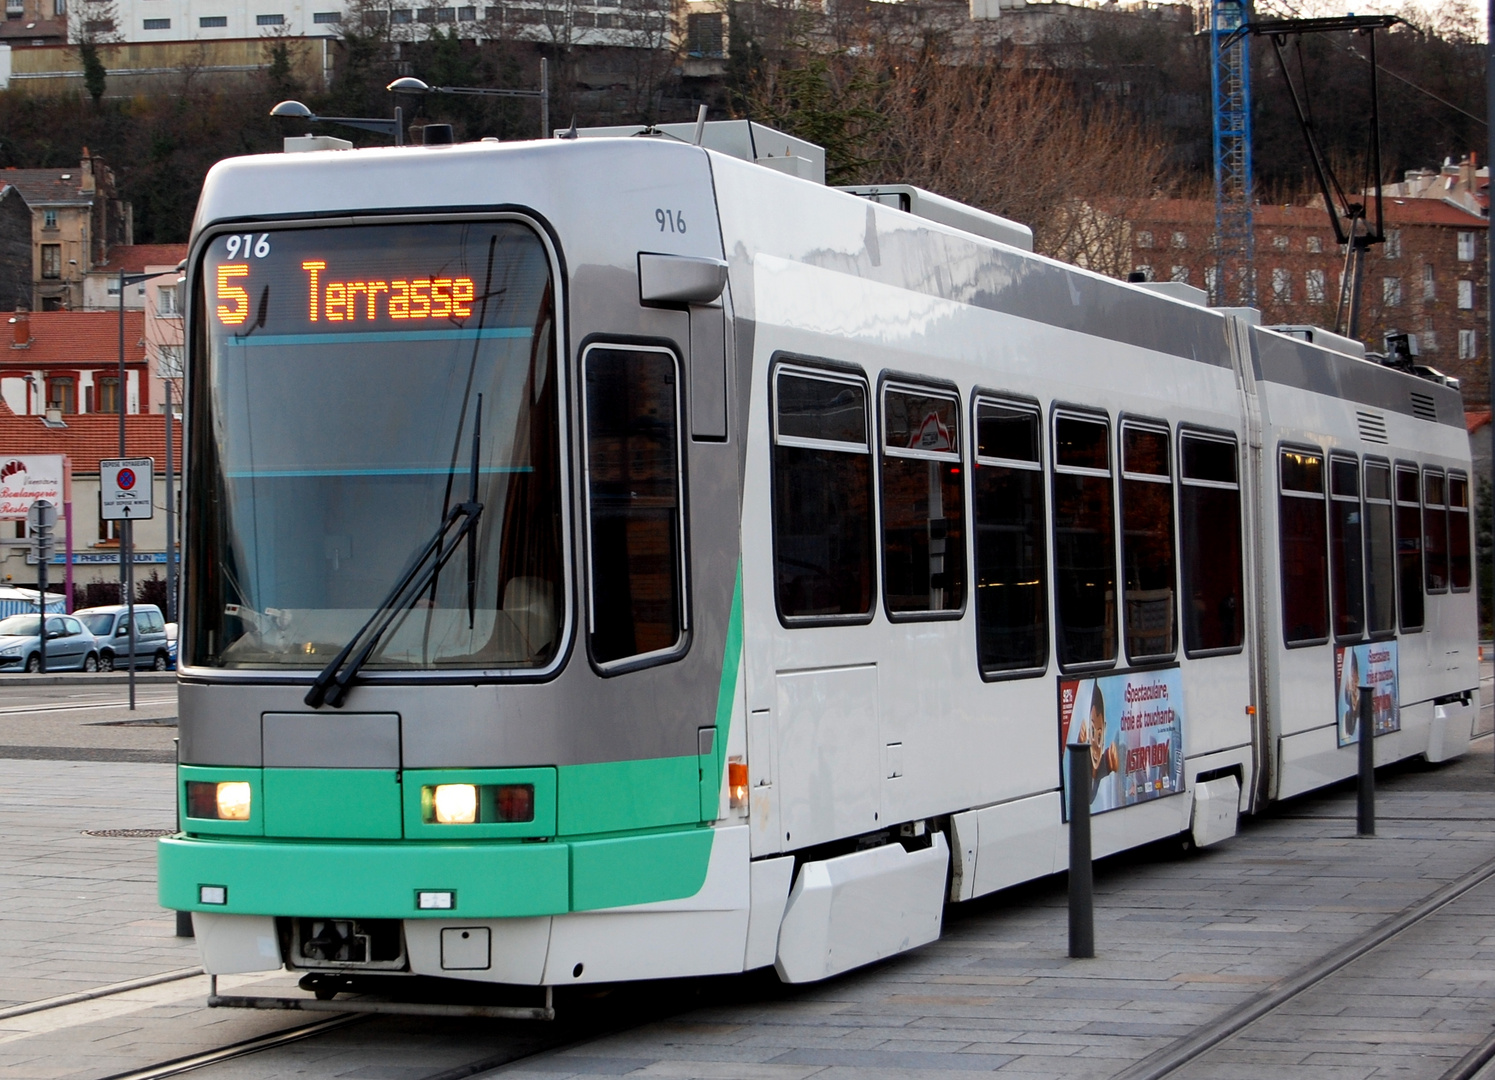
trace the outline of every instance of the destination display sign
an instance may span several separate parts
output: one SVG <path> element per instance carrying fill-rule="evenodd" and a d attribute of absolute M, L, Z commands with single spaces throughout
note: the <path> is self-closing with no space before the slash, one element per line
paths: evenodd
<path fill-rule="evenodd" d="M 465 245 L 454 250 L 446 245 L 370 244 L 364 230 L 287 230 L 282 232 L 232 235 L 213 240 L 206 263 L 207 309 L 222 333 L 237 337 L 360 330 L 416 330 L 428 327 L 460 328 L 481 311 L 480 277 L 461 265 L 468 251 Z M 340 231 L 351 241 L 361 233 L 362 243 L 341 243 Z"/>

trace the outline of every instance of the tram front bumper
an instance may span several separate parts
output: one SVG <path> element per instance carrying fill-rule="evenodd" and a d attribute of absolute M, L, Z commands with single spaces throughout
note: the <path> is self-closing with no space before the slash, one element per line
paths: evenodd
<path fill-rule="evenodd" d="M 708 826 L 565 842 L 304 841 L 262 838 L 205 838 L 177 835 L 158 841 L 158 897 L 168 909 L 242 915 L 287 915 L 354 918 L 499 918 L 549 915 L 678 899 L 695 895 L 705 882 L 716 830 Z M 432 894 L 450 894 L 448 900 L 432 905 Z"/>

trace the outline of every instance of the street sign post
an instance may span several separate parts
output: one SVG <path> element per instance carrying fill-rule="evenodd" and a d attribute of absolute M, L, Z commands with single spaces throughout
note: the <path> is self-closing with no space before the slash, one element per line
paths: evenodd
<path fill-rule="evenodd" d="M 123 521 L 124 527 L 121 539 L 121 560 L 124 570 L 124 602 L 127 607 L 128 643 L 129 699 L 131 710 L 135 707 L 136 628 L 135 623 L 133 575 L 133 534 L 132 521 L 153 518 L 153 457 L 108 459 L 100 462 L 101 492 L 101 515 L 103 519 Z"/>
<path fill-rule="evenodd" d="M 27 533 L 31 543 L 31 549 L 38 561 L 39 651 L 39 672 L 47 673 L 47 607 L 48 565 L 56 547 L 53 534 L 57 518 L 56 504 L 46 499 L 36 499 L 31 505 L 27 513 Z"/>

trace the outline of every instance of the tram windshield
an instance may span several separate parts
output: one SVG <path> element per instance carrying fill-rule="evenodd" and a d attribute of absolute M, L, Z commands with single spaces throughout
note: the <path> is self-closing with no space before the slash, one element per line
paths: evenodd
<path fill-rule="evenodd" d="M 255 669 L 322 668 L 375 612 L 454 506 L 469 500 L 476 424 L 478 499 L 483 505 L 469 557 L 466 544 L 390 628 L 364 667 L 368 670 L 543 668 L 559 649 L 563 607 L 560 452 L 553 282 L 545 249 L 532 229 L 513 220 L 286 229 L 216 236 L 203 257 L 194 333 L 186 593 L 190 618 L 189 663 L 200 666 Z"/>

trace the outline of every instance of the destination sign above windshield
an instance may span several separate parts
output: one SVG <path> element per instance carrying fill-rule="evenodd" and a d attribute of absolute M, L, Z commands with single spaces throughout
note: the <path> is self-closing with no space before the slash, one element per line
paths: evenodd
<path fill-rule="evenodd" d="M 441 323 L 459 326 L 474 315 L 480 288 L 471 273 L 461 273 L 463 260 L 448 250 L 399 246 L 389 249 L 361 245 L 353 250 L 333 241 L 328 232 L 238 234 L 215 239 L 205 266 L 209 313 L 219 327 L 235 336 L 269 330 L 275 333 L 355 329 L 409 329 Z"/>

